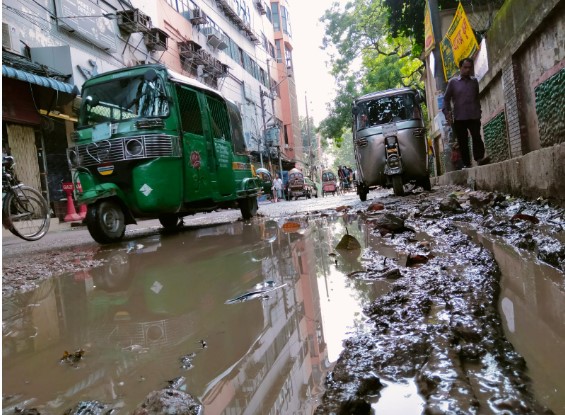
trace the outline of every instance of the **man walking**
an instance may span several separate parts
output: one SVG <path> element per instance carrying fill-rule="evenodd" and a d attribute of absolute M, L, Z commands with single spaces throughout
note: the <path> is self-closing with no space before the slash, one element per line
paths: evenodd
<path fill-rule="evenodd" d="M 479 87 L 478 80 L 473 76 L 471 76 L 473 69 L 473 60 L 470 58 L 465 58 L 459 62 L 460 75 L 449 80 L 444 96 L 444 106 L 443 111 L 457 138 L 463 164 L 463 168 L 471 167 L 471 163 L 469 151 L 468 132 L 470 132 L 472 140 L 473 157 L 478 165 L 489 164 L 490 158 L 485 156 L 485 148 L 482 140 L 480 131 L 481 127 L 481 108 L 479 96 Z M 453 102 L 453 114 L 452 111 L 452 100 Z"/>
<path fill-rule="evenodd" d="M 283 183 L 278 174 L 277 173 L 274 181 L 273 184 L 273 192 L 274 202 L 279 202 L 277 201 L 282 200 L 282 189 Z"/>

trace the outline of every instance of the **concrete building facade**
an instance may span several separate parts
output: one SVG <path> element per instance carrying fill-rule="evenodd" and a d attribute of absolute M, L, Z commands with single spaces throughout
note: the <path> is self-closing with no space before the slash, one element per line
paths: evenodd
<path fill-rule="evenodd" d="M 96 74 L 138 64 L 163 63 L 172 70 L 197 79 L 212 87 L 237 104 L 242 114 L 246 143 L 257 166 L 263 160 L 286 170 L 294 166 L 294 142 L 299 130 L 297 106 L 296 97 L 292 68 L 292 49 L 289 8 L 285 1 L 268 3 L 260 0 L 113 0 L 104 1 L 82 0 L 38 0 L 25 5 L 18 0 L 4 0 L 3 5 L 3 151 L 12 153 L 17 161 L 17 173 L 21 180 L 43 191 L 50 201 L 56 201 L 65 196 L 60 183 L 71 181 L 65 154 L 76 122 L 77 96 L 84 81 Z"/>

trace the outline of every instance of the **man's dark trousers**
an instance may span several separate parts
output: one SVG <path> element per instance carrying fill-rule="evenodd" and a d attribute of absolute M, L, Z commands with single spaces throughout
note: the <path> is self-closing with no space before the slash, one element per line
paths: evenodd
<path fill-rule="evenodd" d="M 469 150 L 468 131 L 471 133 L 473 153 L 473 157 L 475 161 L 483 159 L 485 151 L 485 148 L 480 134 L 481 124 L 479 119 L 472 119 L 470 120 L 454 120 L 453 125 L 453 130 L 457 138 L 459 145 L 462 159 L 464 167 L 470 167 L 471 163 Z"/>

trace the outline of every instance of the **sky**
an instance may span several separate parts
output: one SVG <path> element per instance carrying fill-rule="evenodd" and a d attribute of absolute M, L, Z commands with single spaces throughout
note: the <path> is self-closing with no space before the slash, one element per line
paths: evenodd
<path fill-rule="evenodd" d="M 290 6 L 292 30 L 294 72 L 297 89 L 297 96 L 300 116 L 306 116 L 306 100 L 308 104 L 308 115 L 314 119 L 314 123 L 318 125 L 328 114 L 326 107 L 326 102 L 330 102 L 335 96 L 335 81 L 329 73 L 329 68 L 326 63 L 328 59 L 326 52 L 320 49 L 324 32 L 323 25 L 319 20 L 325 10 L 330 8 L 332 3 L 336 1 L 345 4 L 346 0 L 290 0 Z"/>

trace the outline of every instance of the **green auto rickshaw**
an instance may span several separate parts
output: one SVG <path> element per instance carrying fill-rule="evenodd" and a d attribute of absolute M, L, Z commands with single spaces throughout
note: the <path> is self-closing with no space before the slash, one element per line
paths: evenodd
<path fill-rule="evenodd" d="M 253 174 L 243 134 L 241 115 L 236 105 L 223 97 L 219 92 L 193 79 L 173 72 L 162 65 L 151 64 L 125 68 L 92 77 L 83 84 L 77 131 L 73 133 L 74 146 L 68 149 L 67 153 L 75 187 L 75 196 L 78 203 L 87 205 L 86 223 L 91 236 L 99 243 L 110 243 L 123 239 L 126 225 L 136 223 L 136 218 L 157 218 L 165 228 L 175 229 L 181 225 L 183 216 L 223 208 L 239 207 L 244 220 L 255 216 L 258 208 L 257 199 L 261 189 L 261 181 Z"/>

